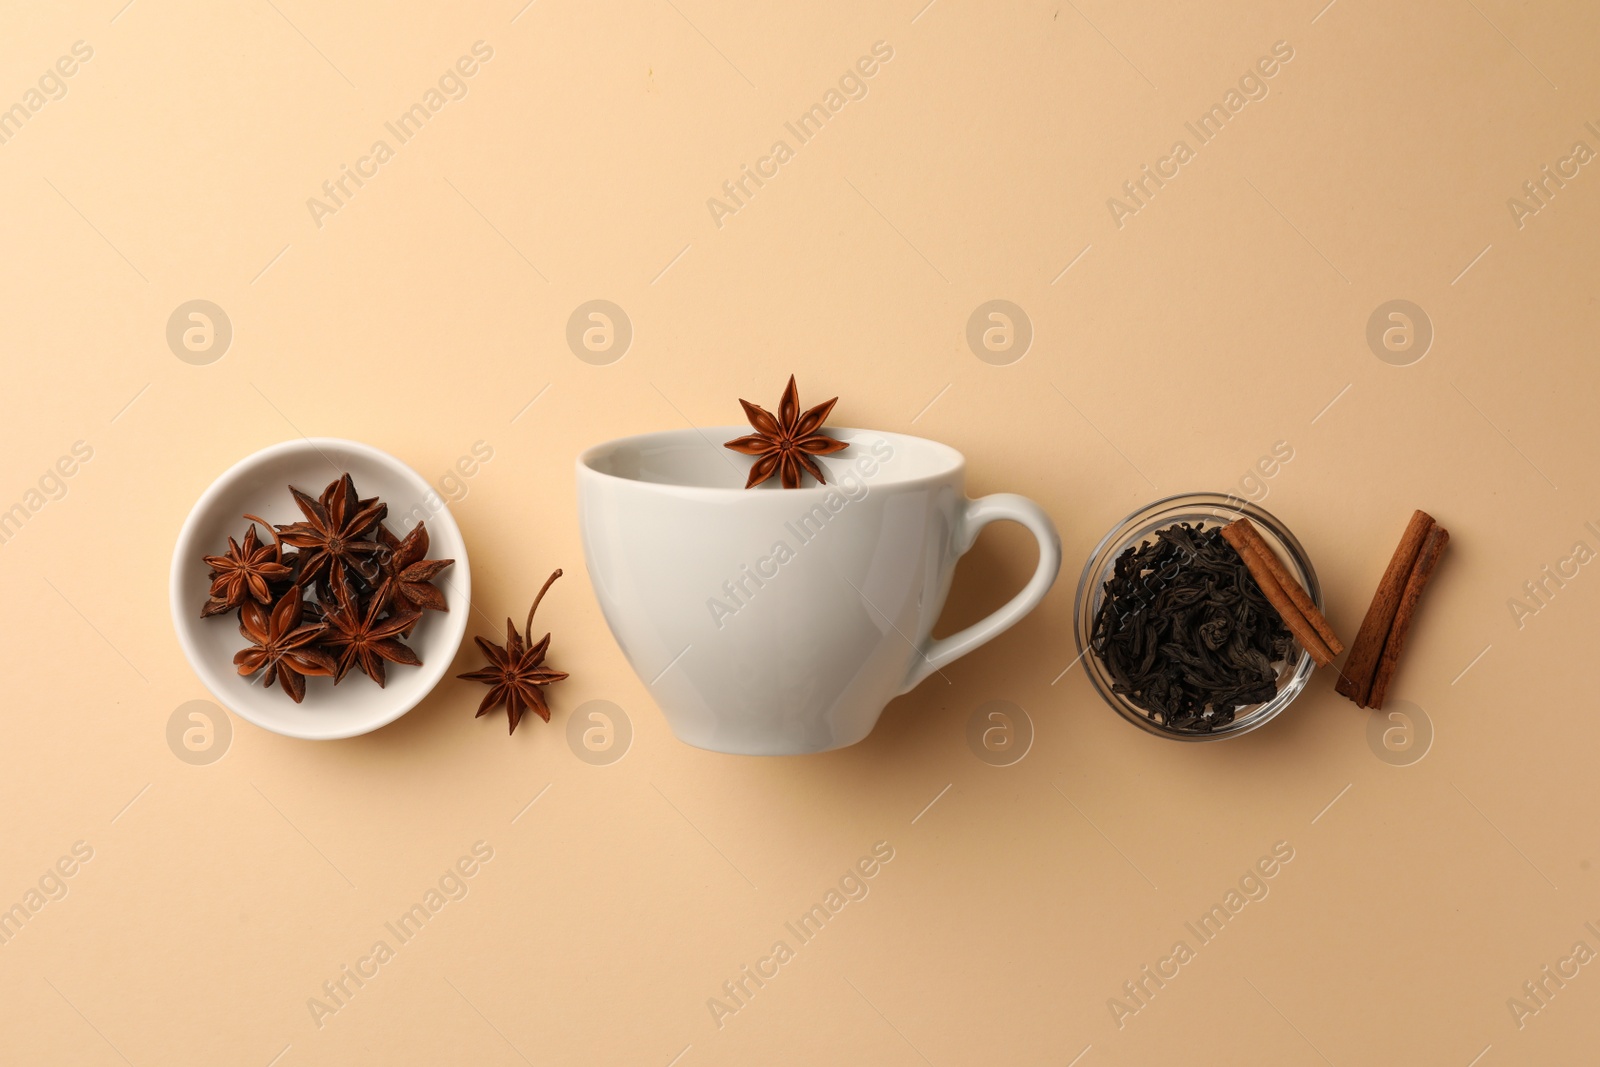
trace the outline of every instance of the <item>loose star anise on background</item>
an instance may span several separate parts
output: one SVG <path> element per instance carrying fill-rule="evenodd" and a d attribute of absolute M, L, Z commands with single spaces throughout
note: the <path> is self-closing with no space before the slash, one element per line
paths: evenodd
<path fill-rule="evenodd" d="M 523 634 L 518 634 L 511 619 L 507 618 L 507 641 L 503 648 L 479 636 L 474 639 L 490 663 L 478 671 L 457 675 L 460 679 L 478 681 L 491 686 L 476 714 L 480 717 L 503 702 L 508 710 L 509 733 L 514 733 L 524 712 L 530 708 L 546 722 L 550 721 L 550 711 L 539 687 L 567 678 L 569 674 L 544 667 L 543 661 L 551 639 L 549 632 L 535 645 L 531 639 L 531 621 L 540 602 L 552 583 L 563 574 L 559 567 L 548 579 L 532 603 Z"/>
<path fill-rule="evenodd" d="M 425 609 L 447 612 L 448 608 L 442 592 L 430 582 L 440 571 L 454 563 L 454 559 L 425 559 L 430 543 L 424 522 L 419 522 L 403 540 L 397 538 L 380 522 L 376 535 L 381 548 L 372 563 L 364 566 L 370 580 L 379 579 L 388 583 L 388 595 L 397 609 L 419 611 Z"/>
<path fill-rule="evenodd" d="M 337 656 L 334 680 L 336 685 L 356 665 L 382 688 L 386 680 L 384 661 L 420 666 L 421 662 L 416 653 L 397 639 L 414 625 L 420 616 L 420 611 L 403 610 L 380 620 L 379 616 L 391 597 L 388 582 L 381 584 L 363 607 L 352 593 L 350 583 L 341 577 L 335 583 L 337 606 L 324 606 L 322 616 L 326 628 L 320 639 L 321 649 Z"/>
<path fill-rule="evenodd" d="M 313 646 L 323 634 L 326 627 L 321 623 L 302 624 L 303 604 L 300 586 L 293 586 L 269 613 L 253 600 L 244 601 L 240 615 L 240 633 L 253 643 L 235 655 L 233 661 L 240 675 L 251 675 L 265 668 L 264 685 L 269 688 L 275 681 L 297 704 L 303 700 L 305 692 L 304 676 L 328 676 L 334 673 L 337 665 L 329 655 Z"/>
<path fill-rule="evenodd" d="M 297 584 L 304 585 L 315 580 L 331 582 L 337 577 L 347 576 L 361 561 L 379 550 L 381 546 L 368 538 L 372 529 L 387 514 L 387 506 L 374 499 L 363 507 L 348 473 L 324 490 L 322 496 L 327 505 L 290 485 L 290 492 L 305 517 L 304 521 L 278 527 L 277 536 L 282 542 L 300 549 Z"/>
<path fill-rule="evenodd" d="M 801 413 L 795 379 L 792 374 L 781 399 L 777 418 L 764 409 L 741 398 L 740 402 L 752 427 L 758 432 L 725 443 L 725 447 L 744 454 L 759 457 L 751 468 L 745 488 L 751 488 L 778 474 L 783 487 L 792 489 L 801 486 L 802 472 L 811 474 L 820 484 L 827 484 L 822 469 L 811 457 L 835 453 L 848 447 L 848 443 L 818 432 L 838 398 L 834 398 Z"/>
<path fill-rule="evenodd" d="M 262 604 L 270 603 L 273 597 L 268 583 L 286 581 L 291 575 L 292 569 L 283 563 L 281 544 L 261 545 L 256 535 L 256 524 L 252 522 L 244 537 L 242 546 L 229 536 L 227 554 L 204 557 L 204 561 L 213 571 L 208 600 L 201 613 L 202 618 L 218 615 L 238 607 L 251 598 Z"/>

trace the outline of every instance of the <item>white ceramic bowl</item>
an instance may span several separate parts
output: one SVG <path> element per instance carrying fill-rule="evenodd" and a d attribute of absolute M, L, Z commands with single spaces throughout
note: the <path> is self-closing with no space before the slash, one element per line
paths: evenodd
<path fill-rule="evenodd" d="M 317 740 L 345 738 L 371 732 L 395 720 L 419 703 L 445 675 L 463 638 L 470 610 L 470 569 L 463 537 L 443 500 L 425 479 L 395 457 L 363 443 L 333 438 L 304 438 L 277 444 L 246 457 L 221 475 L 200 497 L 182 527 L 175 546 L 170 579 L 171 608 L 177 636 L 190 665 L 215 698 L 233 712 L 260 727 L 288 736 Z M 407 642 L 424 662 L 420 667 L 390 665 L 384 689 L 356 669 L 335 687 L 330 677 L 308 677 L 304 703 L 296 704 L 277 686 L 263 687 L 260 677 L 240 677 L 233 665 L 233 655 L 247 643 L 238 631 L 237 612 L 200 619 L 211 580 L 202 556 L 226 552 L 228 536 L 241 539 L 249 524 L 242 514 L 249 511 L 277 525 L 303 519 L 288 490 L 290 484 L 316 498 L 330 481 L 348 471 L 362 497 L 377 496 L 390 506 L 385 524 L 401 538 L 420 520 L 425 520 L 430 540 L 429 557 L 456 560 L 433 581 L 445 594 L 448 612 L 426 611 Z"/>

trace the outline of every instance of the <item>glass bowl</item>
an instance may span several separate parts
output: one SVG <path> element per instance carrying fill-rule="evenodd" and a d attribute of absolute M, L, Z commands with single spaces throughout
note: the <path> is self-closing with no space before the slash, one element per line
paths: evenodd
<path fill-rule="evenodd" d="M 1266 543 L 1276 553 L 1321 611 L 1323 604 L 1319 582 L 1302 546 L 1284 524 L 1266 510 L 1228 494 L 1199 492 L 1176 495 L 1154 501 L 1129 515 L 1104 536 L 1086 562 L 1078 585 L 1074 613 L 1074 631 L 1079 654 L 1094 688 L 1121 716 L 1150 733 L 1179 741 L 1213 741 L 1237 736 L 1259 728 L 1284 710 L 1303 691 L 1315 666 L 1309 654 L 1295 645 L 1298 655 L 1279 667 L 1277 696 L 1265 703 L 1238 706 L 1233 721 L 1206 734 L 1167 728 L 1126 697 L 1113 691 L 1111 676 L 1089 645 L 1095 620 L 1104 599 L 1104 583 L 1112 576 L 1115 560 L 1130 547 L 1152 538 L 1155 531 L 1183 521 L 1208 529 L 1248 516 Z"/>

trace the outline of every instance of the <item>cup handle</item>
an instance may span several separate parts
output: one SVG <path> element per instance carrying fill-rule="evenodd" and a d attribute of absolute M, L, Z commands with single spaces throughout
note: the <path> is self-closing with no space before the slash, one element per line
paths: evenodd
<path fill-rule="evenodd" d="M 929 623 L 929 633 L 921 636 L 917 657 L 900 692 L 908 692 L 932 673 L 997 636 L 1018 622 L 1038 605 L 1052 586 L 1059 572 L 1061 554 L 1059 534 L 1049 516 L 1034 502 L 1018 494 L 1000 493 L 966 501 L 953 536 L 954 547 L 960 557 L 971 548 L 982 528 L 994 521 L 1007 520 L 1022 524 L 1036 537 L 1039 550 L 1038 566 L 1024 589 L 992 614 L 951 636 L 936 640 L 930 635 L 935 620 Z"/>

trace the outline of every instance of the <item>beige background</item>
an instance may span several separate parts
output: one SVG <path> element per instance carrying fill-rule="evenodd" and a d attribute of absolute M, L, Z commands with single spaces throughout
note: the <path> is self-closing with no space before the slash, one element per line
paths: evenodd
<path fill-rule="evenodd" d="M 16 902 L 79 840 L 94 856 L 0 953 L 6 1061 L 74 1064 L 979 1063 L 1569 1064 L 1594 1061 L 1600 968 L 1586 966 L 1519 1029 L 1506 1002 L 1600 927 L 1593 662 L 1600 580 L 1586 566 L 1519 628 L 1507 602 L 1600 524 L 1594 424 L 1598 174 L 1588 165 L 1519 229 L 1505 201 L 1600 127 L 1599 16 L 1588 4 L 1499 0 L 1169 5 L 1145 2 L 736 5 L 694 0 L 327 6 L 284 0 L 212 5 L 112 0 L 4 17 L 0 105 L 15 103 L 80 39 L 94 54 L 0 149 L 1 505 L 43 503 L 0 549 L 8 726 L 0 785 L 0 904 Z M 737 395 L 772 404 L 792 370 L 807 401 L 841 395 L 835 422 L 930 435 L 967 453 L 971 493 L 1013 490 L 1039 499 L 1060 524 L 1066 565 L 1045 605 L 1015 630 L 890 706 L 867 742 L 822 757 L 764 760 L 706 754 L 676 743 L 606 632 L 582 570 L 571 465 L 586 444 L 635 431 L 735 421 Z M 474 634 L 517 612 L 554 565 L 569 569 L 542 608 L 561 670 L 552 725 L 472 718 L 480 687 L 450 681 L 398 724 L 349 743 L 299 743 L 236 721 L 226 756 L 205 767 L 179 761 L 165 740 L 173 709 L 205 695 L 176 646 L 165 600 L 170 547 L 188 508 L 214 476 L 251 450 L 301 434 L 349 436 L 388 449 L 436 481 L 480 439 L 495 451 L 454 506 L 476 568 Z M 1430 509 L 1455 535 L 1393 694 L 1433 743 L 1383 758 L 1327 671 L 1268 729 L 1221 745 L 1181 745 L 1145 736 L 1105 708 L 1072 663 L 1071 607 L 1080 563 L 1107 527 L 1158 494 L 1235 486 L 1278 440 L 1294 448 L 1264 500 L 1309 546 L 1347 640 L 1411 508 Z M 705 204 L 879 40 L 894 52 L 855 100 L 720 229 Z M 706 1005 L 879 840 L 894 861 L 721 1029 Z M 495 859 L 320 1029 L 306 1005 L 480 839 Z M 1295 859 L 1121 1029 L 1107 1004 L 1280 840 Z M 1105 204 L 1281 40 L 1294 58 L 1121 229 Z M 306 205 L 480 39 L 494 57 L 320 229 Z M 1034 563 L 1025 533 L 989 532 L 959 571 L 944 628 L 977 618 L 1019 587 Z M 1396 297 L 1420 304 L 1437 333 L 1425 359 L 1403 368 L 1379 361 L 1364 339 L 1369 314 Z M 595 297 L 624 307 L 636 336 L 620 362 L 591 366 L 566 347 L 567 317 Z M 964 340 L 968 315 L 994 297 L 1023 307 L 1037 335 L 1020 362 L 983 363 Z M 586 765 L 565 742 L 572 709 L 599 698 L 625 708 L 636 736 L 621 762 Z M 968 719 L 995 699 L 1024 708 L 1037 734 L 1021 762 L 995 768 L 968 749 Z M 220 361 L 190 366 L 165 341 L 172 310 L 199 297 L 225 308 L 235 337 Z M 26 495 L 77 440 L 94 450 L 58 500 Z"/>

